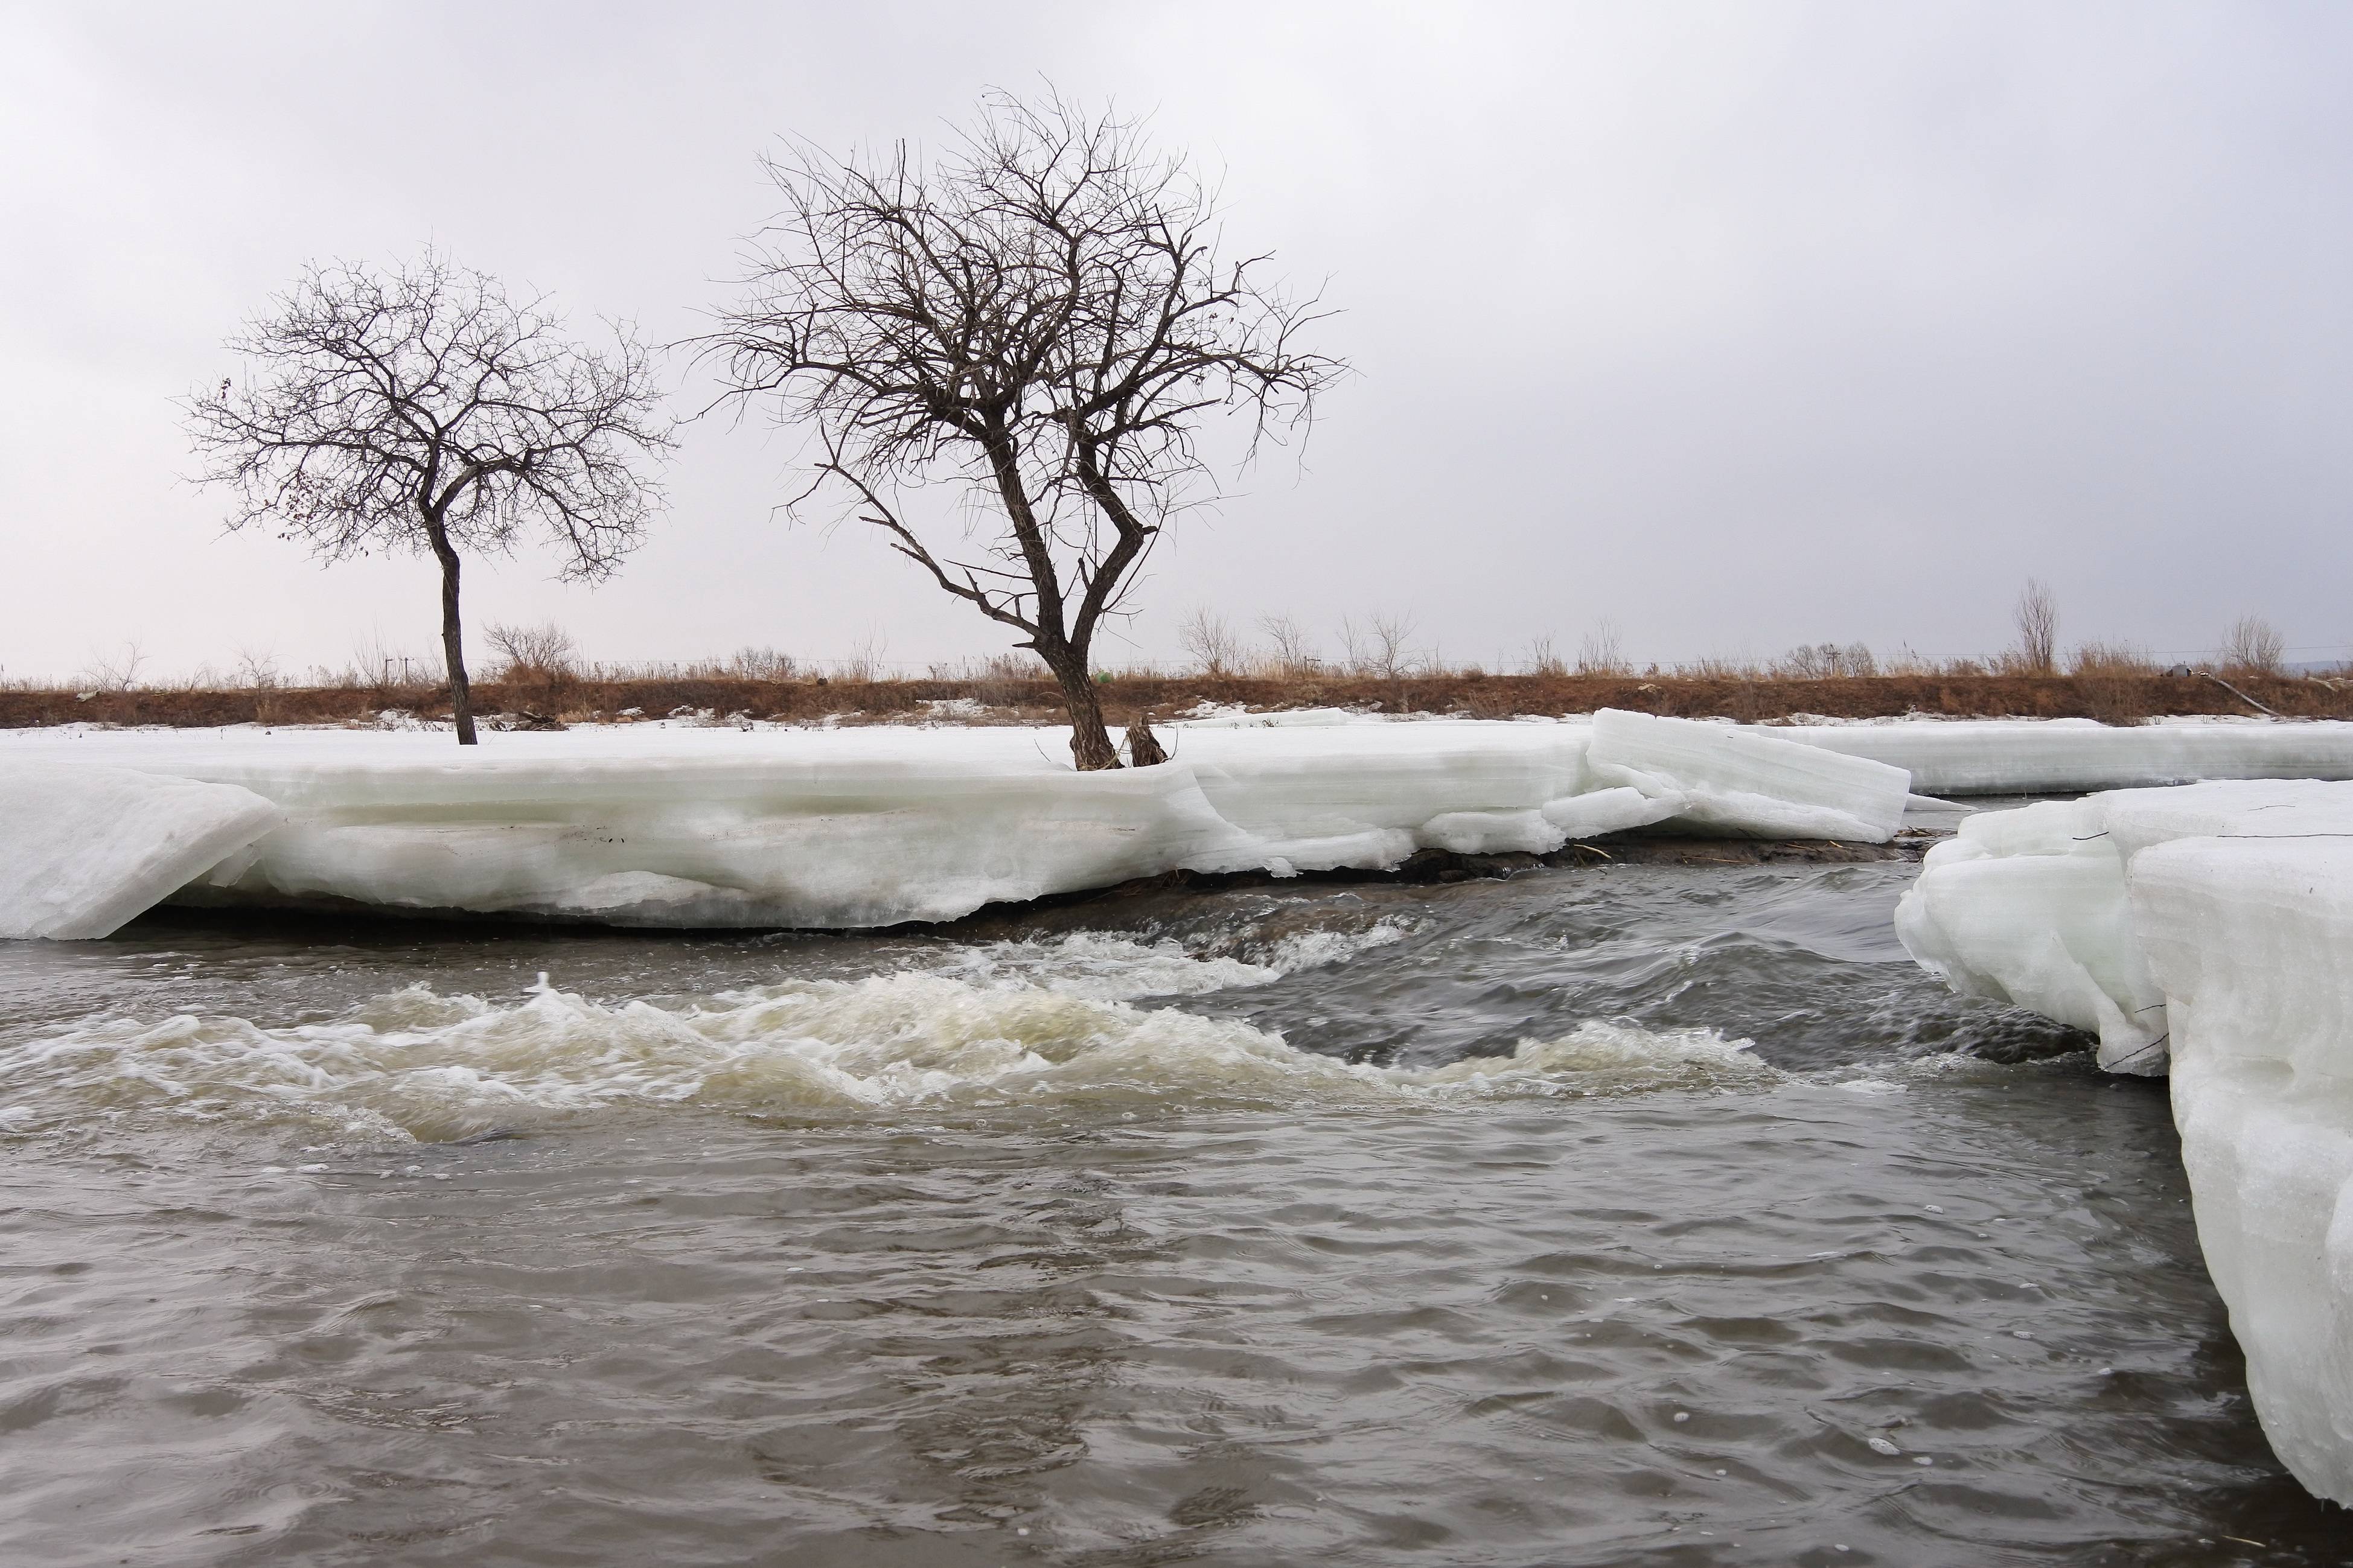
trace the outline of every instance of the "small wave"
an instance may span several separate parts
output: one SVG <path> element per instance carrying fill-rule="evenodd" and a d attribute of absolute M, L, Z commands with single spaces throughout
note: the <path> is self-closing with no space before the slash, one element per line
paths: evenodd
<path fill-rule="evenodd" d="M 1032 938 L 960 949 L 948 961 L 929 971 L 985 987 L 1047 989 L 1101 1001 L 1126 1001 L 1146 996 L 1194 995 L 1229 987 L 1262 984 L 1280 978 L 1286 969 L 1227 956 L 1196 956 L 1173 938 L 1148 942 L 1100 933 L 1079 932 L 1054 939 Z"/>
<path fill-rule="evenodd" d="M 413 987 L 373 998 L 332 1022 L 269 1027 L 240 1018 L 179 1016 L 154 1022 L 114 1018 L 0 1052 L 1 1131 L 58 1133 L 103 1125 L 290 1121 L 337 1137 L 432 1139 L 613 1108 L 684 1105 L 754 1115 L 865 1115 L 1027 1105 L 1335 1108 L 1766 1085 L 1779 1077 L 1739 1042 L 1705 1030 L 1656 1030 L 1591 1021 L 1557 1038 L 1522 1041 L 1513 1054 L 1419 1068 L 1383 1068 L 1303 1051 L 1253 1026 L 1086 994 L 1083 952 L 1054 958 L 1079 965 L 1050 987 L 1015 980 L 1001 969 L 981 978 L 910 972 L 851 981 L 806 981 L 715 996 L 685 1007 L 603 1004 L 541 983 L 517 1006 Z"/>
<path fill-rule="evenodd" d="M 1314 930 L 1286 934 L 1269 942 L 1245 943 L 1239 952 L 1197 952 L 1172 936 L 1148 942 L 1101 932 L 1077 932 L 1056 938 L 1030 938 L 959 949 L 951 958 L 926 970 L 984 985 L 1039 987 L 1102 1001 L 1128 1001 L 1148 996 L 1197 995 L 1221 989 L 1266 984 L 1304 969 L 1343 963 L 1366 951 L 1398 942 L 1410 932 L 1404 924 L 1386 920 L 1361 930 Z"/>

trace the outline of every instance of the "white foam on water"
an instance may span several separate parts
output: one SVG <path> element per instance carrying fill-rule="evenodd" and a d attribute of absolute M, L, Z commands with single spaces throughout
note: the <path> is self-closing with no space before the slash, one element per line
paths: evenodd
<path fill-rule="evenodd" d="M 1425 1068 L 1380 1068 L 1303 1051 L 1253 1026 L 1008 980 L 907 972 L 854 981 L 803 981 L 710 997 L 687 1007 L 600 1003 L 542 984 L 513 1006 L 414 987 L 374 998 L 331 1022 L 268 1027 L 239 1017 L 115 1018 L 0 1050 L 1 1129 L 15 1134 L 209 1122 L 300 1122 L 344 1138 L 427 1140 L 612 1109 L 686 1105 L 747 1115 L 829 1115 L 1098 1103 L 1161 1109 L 1232 1106 L 1314 1110 L 1770 1085 L 1780 1078 L 1739 1042 L 1705 1030 L 1656 1031 L 1592 1021 L 1556 1039 L 1523 1041 L 1513 1054 Z M 1186 960 L 1217 974 L 1233 962 Z"/>
<path fill-rule="evenodd" d="M 1195 995 L 1235 986 L 1262 985 L 1304 969 L 1343 963 L 1366 951 L 1397 942 L 1411 932 L 1409 923 L 1385 919 L 1361 931 L 1319 930 L 1292 933 L 1260 948 L 1257 962 L 1225 953 L 1198 954 L 1172 937 L 1147 942 L 1107 933 L 1081 931 L 1054 938 L 1029 938 L 956 949 L 947 962 L 923 968 L 981 985 L 1029 985 L 1104 1001 L 1126 1001 L 1150 996 Z"/>
<path fill-rule="evenodd" d="M 1054 939 L 1030 938 L 958 949 L 947 962 L 932 972 L 983 987 L 1036 987 L 1101 1001 L 1125 1001 L 1148 996 L 1196 995 L 1232 986 L 1260 985 L 1280 978 L 1285 970 L 1223 956 L 1196 956 L 1173 938 L 1148 942 L 1095 932 L 1079 932 Z"/>

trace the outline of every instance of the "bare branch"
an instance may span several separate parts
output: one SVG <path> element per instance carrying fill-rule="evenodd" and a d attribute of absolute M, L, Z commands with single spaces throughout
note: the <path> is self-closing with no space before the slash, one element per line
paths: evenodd
<path fill-rule="evenodd" d="M 530 531 L 557 546 L 565 578 L 603 579 L 637 546 L 663 496 L 646 468 L 674 445 L 647 348 L 625 324 L 612 323 L 613 348 L 600 351 L 573 342 L 542 299 L 513 302 L 497 279 L 459 267 L 431 249 L 386 273 L 351 264 L 315 265 L 227 345 L 246 361 L 246 382 L 229 377 L 187 402 L 187 426 L 206 482 L 234 493 L 229 529 L 267 526 L 332 561 L 378 552 L 431 552 L 442 565 L 445 647 L 461 742 L 471 737 L 457 611 L 459 563 L 464 554 L 507 553 Z"/>
<path fill-rule="evenodd" d="M 742 296 L 703 347 L 738 407 L 757 400 L 781 419 L 815 425 L 827 455 L 816 476 L 949 592 L 1024 632 L 1064 687 L 1084 765 L 1116 765 L 1096 707 L 1088 658 L 1099 625 L 1121 613 L 1160 531 L 1182 509 L 1216 495 L 1218 478 L 1197 441 L 1207 420 L 1229 416 L 1246 420 L 1250 446 L 1311 424 L 1316 401 L 1346 367 L 1297 345 L 1324 310 L 1261 281 L 1267 257 L 1220 260 L 1217 203 L 1180 159 L 1154 153 L 1135 121 L 1081 110 L 1050 92 L 1037 103 L 996 92 L 945 156 L 922 163 L 903 145 L 838 159 L 797 144 L 766 164 L 786 206 L 754 239 Z M 984 500 L 994 519 L 980 563 L 951 563 L 924 543 L 885 494 L 941 482 Z"/>

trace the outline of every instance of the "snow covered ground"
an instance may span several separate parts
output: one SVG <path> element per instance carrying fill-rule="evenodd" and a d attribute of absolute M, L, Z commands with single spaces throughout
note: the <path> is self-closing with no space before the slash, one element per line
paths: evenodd
<path fill-rule="evenodd" d="M 1977 816 L 1932 853 L 1896 916 L 1899 932 L 1915 957 L 1964 992 L 1998 996 L 2100 1032 L 2102 1064 L 2130 1072 L 2171 1071 L 2170 1090 L 2206 1259 L 2248 1360 L 2249 1384 L 2273 1447 L 2310 1490 L 2353 1505 L 2353 784 L 2216 783 L 2105 795 Z"/>
<path fill-rule="evenodd" d="M 1175 759 L 1161 767 L 1082 774 L 1070 769 L 1064 731 L 1004 728 L 794 730 L 639 726 L 490 734 L 480 748 L 458 749 L 444 731 L 17 731 L 0 738 L 0 775 L 48 778 L 48 807 L 31 798 L 16 814 L 26 837 L 90 847 L 87 878 L 0 857 L 0 935 L 96 934 L 136 912 L 134 890 L 188 900 L 297 905 L 331 900 L 395 909 L 525 914 L 628 925 L 860 927 L 955 918 L 987 904 L 1092 888 L 1174 869 L 1298 871 L 1394 866 L 1419 849 L 1549 852 L 1576 838 L 1672 820 L 1699 831 L 1884 842 L 1899 825 L 1908 789 L 1902 771 L 1749 730 L 1608 712 L 1588 724 L 1336 722 L 1172 729 Z M 74 767 L 152 778 L 140 809 L 158 818 L 183 809 L 187 837 L 228 832 L 174 893 L 144 862 L 134 879 L 97 853 L 111 814 L 66 811 Z"/>

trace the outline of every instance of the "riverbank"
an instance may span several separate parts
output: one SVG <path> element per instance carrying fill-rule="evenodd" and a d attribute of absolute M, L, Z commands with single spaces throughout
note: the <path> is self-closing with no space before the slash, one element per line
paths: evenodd
<path fill-rule="evenodd" d="M 1203 707 L 1262 711 L 1333 706 L 1371 712 L 1493 719 L 1589 714 L 1604 708 L 1755 723 L 1818 718 L 2080 718 L 2115 724 L 2158 717 L 2245 716 L 2265 711 L 2288 718 L 2353 719 L 2353 681 L 2259 674 L 2088 673 L 2078 675 L 1903 675 L 1804 679 L 1652 674 L 1535 676 L 1452 672 L 1390 678 L 1321 675 L 1285 679 L 1108 674 L 1099 687 L 1107 718 L 1120 727 L 1147 711 L 1157 720 Z M 775 680 L 721 678 L 612 679 L 544 674 L 523 679 L 483 679 L 473 686 L 476 711 L 560 723 L 649 721 L 671 717 L 813 722 L 1056 725 L 1066 717 L 1052 682 L 994 677 L 889 680 L 818 678 Z M 0 689 L 0 730 L 80 723 L 203 727 L 245 724 L 375 724 L 388 709 L 429 721 L 448 719 L 448 689 L 423 682 L 269 687 Z"/>

